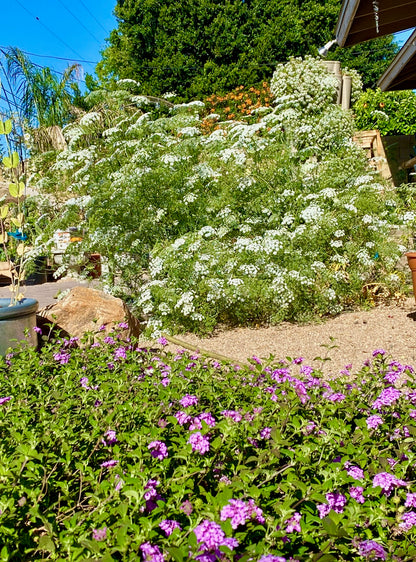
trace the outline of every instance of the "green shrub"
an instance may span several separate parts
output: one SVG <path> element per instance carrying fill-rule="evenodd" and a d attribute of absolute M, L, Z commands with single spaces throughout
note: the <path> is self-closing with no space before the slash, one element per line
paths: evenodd
<path fill-rule="evenodd" d="M 369 89 L 363 93 L 355 104 L 353 108 L 355 115 L 356 123 L 358 130 L 367 130 L 378 129 L 382 135 L 411 135 L 416 134 L 416 96 L 414 92 L 409 90 L 402 91 L 382 92 L 380 89 L 374 90 Z"/>

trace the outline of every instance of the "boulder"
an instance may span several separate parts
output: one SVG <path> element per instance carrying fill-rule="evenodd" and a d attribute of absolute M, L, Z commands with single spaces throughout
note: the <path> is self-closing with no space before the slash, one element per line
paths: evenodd
<path fill-rule="evenodd" d="M 140 323 L 131 313 L 123 301 L 99 290 L 81 286 L 76 286 L 62 300 L 39 311 L 38 316 L 38 326 L 44 327 L 48 324 L 54 324 L 60 333 L 66 336 L 81 338 L 87 332 L 93 333 L 96 341 L 99 336 L 104 336 L 120 323 L 126 322 L 129 327 L 119 332 L 122 339 L 132 336 L 138 337 L 140 333 Z"/>

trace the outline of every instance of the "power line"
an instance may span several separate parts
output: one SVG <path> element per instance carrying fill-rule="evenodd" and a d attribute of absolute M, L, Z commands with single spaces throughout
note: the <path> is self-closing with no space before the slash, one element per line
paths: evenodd
<path fill-rule="evenodd" d="M 41 58 L 46 58 L 59 60 L 75 62 L 93 64 L 98 64 L 98 61 L 93 61 L 82 59 L 77 59 L 71 58 L 61 57 L 50 55 L 39 54 L 30 52 L 20 49 L 19 50 L 24 54 Z M 8 47 L 0 45 L 0 49 L 8 50 Z"/>
<path fill-rule="evenodd" d="M 19 5 L 22 8 L 32 17 L 37 21 L 50 33 L 63 44 L 73 52 L 78 56 L 76 57 L 82 58 L 82 55 L 76 51 L 68 44 L 62 39 L 52 30 L 46 25 L 42 22 L 38 16 L 36 16 L 21 3 L 20 0 L 15 0 Z"/>
<path fill-rule="evenodd" d="M 68 12 L 81 26 L 101 47 L 102 42 L 91 32 L 75 14 L 66 6 L 62 0 L 58 0 L 58 1 Z"/>
<path fill-rule="evenodd" d="M 109 33 L 108 32 L 95 16 L 84 3 L 82 0 L 79 0 L 80 3 L 84 8 L 96 22 L 103 30 L 105 33 Z"/>

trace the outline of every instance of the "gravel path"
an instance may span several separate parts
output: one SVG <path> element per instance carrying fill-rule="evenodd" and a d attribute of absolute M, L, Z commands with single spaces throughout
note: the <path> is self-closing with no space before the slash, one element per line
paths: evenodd
<path fill-rule="evenodd" d="M 416 305 L 413 297 L 407 299 L 400 305 L 374 308 L 368 311 L 359 311 L 344 313 L 335 318 L 314 324 L 298 325 L 287 323 L 272 327 L 244 328 L 217 331 L 212 337 L 200 338 L 192 334 L 179 335 L 179 339 L 200 349 L 223 355 L 238 362 L 244 362 L 253 355 L 267 359 L 271 354 L 277 359 L 289 357 L 293 358 L 301 356 L 305 358 L 305 363 L 321 369 L 328 375 L 336 374 L 348 364 L 352 363 L 354 370 L 359 370 L 365 360 L 370 358 L 375 349 L 383 348 L 396 360 L 416 367 Z M 54 302 L 57 294 L 80 284 L 100 288 L 96 281 L 89 282 L 66 278 L 53 283 L 26 287 L 26 296 L 37 298 L 41 308 Z M 0 297 L 10 296 L 8 287 L 0 287 Z M 180 346 L 171 344 L 167 348 L 174 351 Z"/>
<path fill-rule="evenodd" d="M 337 317 L 318 324 L 298 325 L 286 323 L 273 327 L 249 329 L 247 328 L 219 331 L 209 338 L 199 338 L 191 334 L 177 336 L 183 341 L 204 350 L 208 350 L 242 362 L 253 355 L 267 359 L 271 354 L 277 359 L 288 357 L 294 358 L 301 356 L 305 358 L 305 363 L 323 370 L 327 375 L 336 374 L 348 364 L 353 364 L 353 370 L 359 370 L 366 359 L 370 358 L 375 349 L 383 348 L 395 359 L 405 364 L 416 365 L 416 307 L 414 298 L 407 298 L 402 305 L 373 308 L 368 311 L 350 312 L 341 314 Z M 168 349 L 176 350 L 179 346 L 170 344 Z M 324 361 L 315 358 L 329 358 Z"/>

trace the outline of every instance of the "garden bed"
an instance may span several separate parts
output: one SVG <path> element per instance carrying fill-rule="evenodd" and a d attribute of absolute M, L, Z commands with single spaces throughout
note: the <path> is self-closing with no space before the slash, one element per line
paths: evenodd
<path fill-rule="evenodd" d="M 416 387 L 413 369 L 389 358 L 383 349 L 375 350 L 357 375 L 348 366 L 336 380 L 325 380 L 299 357 L 266 362 L 253 355 L 246 368 L 214 361 L 180 350 L 170 355 L 163 350 L 166 340 L 158 341 L 158 349 L 146 350 L 131 342 L 122 342 L 115 332 L 98 344 L 88 344 L 88 335 L 81 349 L 73 339 L 44 344 L 40 352 L 24 350 L 2 360 L 0 384 L 1 431 L 0 526 L 2 560 L 143 560 L 157 562 L 172 560 L 281 562 L 285 561 L 414 560 L 416 556 L 416 492 L 415 483 Z"/>

